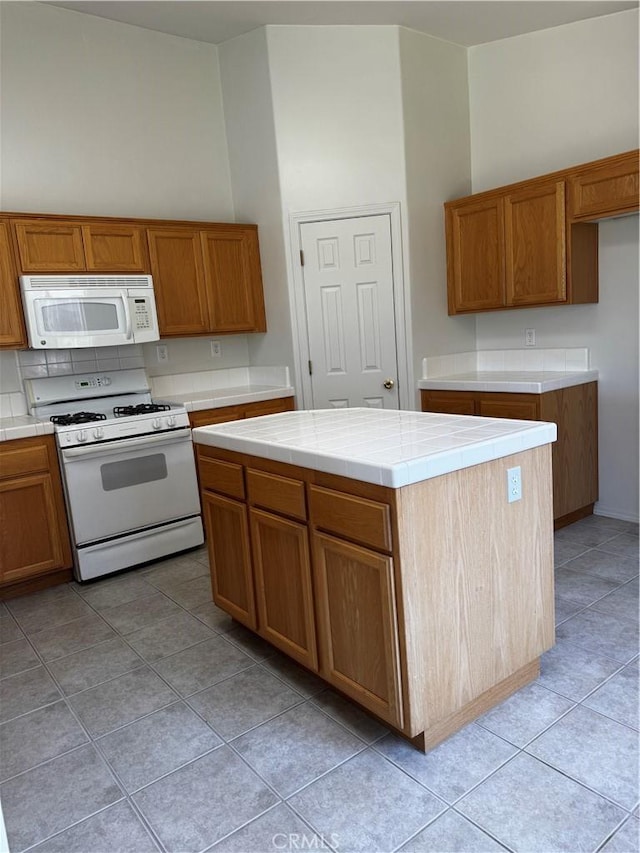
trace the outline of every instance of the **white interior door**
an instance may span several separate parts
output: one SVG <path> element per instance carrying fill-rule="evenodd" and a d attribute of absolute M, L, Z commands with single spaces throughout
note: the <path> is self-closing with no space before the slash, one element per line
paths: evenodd
<path fill-rule="evenodd" d="M 399 408 L 390 216 L 386 214 L 300 224 L 301 244 L 304 255 L 303 273 L 313 402 L 313 408 L 352 407 Z"/>

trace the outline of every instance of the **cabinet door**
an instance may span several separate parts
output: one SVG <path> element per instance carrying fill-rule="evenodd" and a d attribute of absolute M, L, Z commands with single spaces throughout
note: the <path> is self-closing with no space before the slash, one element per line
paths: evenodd
<path fill-rule="evenodd" d="M 317 671 L 318 666 L 307 526 L 259 510 L 251 509 L 250 514 L 259 627 L 260 634 L 291 657 L 309 668 Z"/>
<path fill-rule="evenodd" d="M 241 407 L 236 406 L 230 407 L 222 407 L 218 409 L 207 409 L 189 413 L 190 426 L 193 428 L 238 420 L 243 418 L 243 412 Z"/>
<path fill-rule="evenodd" d="M 53 476 L 48 472 L 40 472 L 35 474 L 0 480 L 0 583 L 9 583 L 69 567 L 69 546 L 64 519 L 60 517 L 60 506 Z"/>
<path fill-rule="evenodd" d="M 81 224 L 58 221 L 31 220 L 21 219 L 12 221 L 16 236 L 19 255 L 19 266 L 22 273 L 58 272 L 62 273 L 86 270 Z"/>
<path fill-rule="evenodd" d="M 593 167 L 570 177 L 569 182 L 569 190 L 570 214 L 573 219 L 593 219 L 637 211 L 639 206 L 639 159 L 637 150 L 616 157 L 610 158 L 608 162 Z"/>
<path fill-rule="evenodd" d="M 177 230 L 159 228 L 147 230 L 147 234 L 160 332 L 160 336 L 183 336 L 205 334 L 210 331 L 207 289 L 202 260 L 199 232 L 187 229 Z"/>
<path fill-rule="evenodd" d="M 290 411 L 294 410 L 294 397 L 288 397 L 286 398 L 276 399 L 247 404 L 244 408 L 244 416 L 247 418 Z"/>
<path fill-rule="evenodd" d="M 320 672 L 325 679 L 385 720 L 401 729 L 403 724 L 403 714 L 397 621 L 392 558 L 342 541 L 323 534 L 314 534 L 314 574 L 321 661 Z"/>
<path fill-rule="evenodd" d="M 211 330 L 215 332 L 245 332 L 266 331 L 263 291 L 258 243 L 257 230 L 239 227 L 231 228 L 220 228 L 204 231 L 201 235 L 205 274 L 209 299 Z"/>
<path fill-rule="evenodd" d="M 448 306 L 449 314 L 495 309 L 504 306 L 505 292 L 504 261 L 504 228 L 502 199 L 498 197 L 475 201 L 447 208 L 446 219 L 448 292 Z"/>
<path fill-rule="evenodd" d="M 564 181 L 532 182 L 532 186 L 505 195 L 506 303 L 514 306 L 566 302 L 566 238 Z"/>
<path fill-rule="evenodd" d="M 142 229 L 135 226 L 121 225 L 110 223 L 91 223 L 82 227 L 87 270 L 99 272 L 143 272 L 148 271 L 148 263 L 146 259 Z"/>
<path fill-rule="evenodd" d="M 475 415 L 475 394 L 472 392 L 457 392 L 435 391 L 423 390 L 421 393 L 421 406 L 423 412 L 443 413 L 448 414 L 471 415 Z"/>
<path fill-rule="evenodd" d="M 478 399 L 477 408 L 477 414 L 484 417 L 530 420 L 539 420 L 540 400 L 539 395 L 520 395 L 511 393 L 482 394 Z"/>
<path fill-rule="evenodd" d="M 234 618 L 253 630 L 257 629 L 254 592 L 249 543 L 249 531 L 246 506 L 242 503 L 206 491 L 202 493 L 203 512 L 206 529 L 214 602 Z"/>
<path fill-rule="evenodd" d="M 598 438 L 597 383 L 593 382 L 545 393 L 541 397 L 541 420 L 555 422 L 557 426 L 557 439 L 552 446 L 553 492 L 554 519 L 562 518 L 594 503 L 598 498 Z"/>
<path fill-rule="evenodd" d="M 26 336 L 19 293 L 17 273 L 14 268 L 8 228 L 6 222 L 0 222 L 0 348 L 20 348 L 26 346 Z"/>

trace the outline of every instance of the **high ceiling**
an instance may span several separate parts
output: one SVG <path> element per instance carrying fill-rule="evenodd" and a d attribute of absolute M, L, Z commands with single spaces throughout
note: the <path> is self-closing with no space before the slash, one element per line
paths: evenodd
<path fill-rule="evenodd" d="M 264 25 L 401 25 L 460 45 L 471 46 L 638 7 L 638 0 L 619 2 L 612 0 L 441 0 L 309 0 L 198 0 L 164 0 L 160 3 L 156 0 L 69 0 L 49 4 L 191 39 L 218 44 Z"/>

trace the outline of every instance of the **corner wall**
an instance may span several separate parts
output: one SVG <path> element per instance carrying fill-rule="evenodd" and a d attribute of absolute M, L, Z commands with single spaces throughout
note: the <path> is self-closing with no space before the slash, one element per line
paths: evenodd
<path fill-rule="evenodd" d="M 638 11 L 628 11 L 476 47 L 469 51 L 472 175 L 474 192 L 629 150 L 638 147 Z M 476 328 L 478 350 L 524 346 L 524 328 L 536 328 L 538 346 L 548 348 L 577 346 L 590 348 L 591 366 L 600 370 L 599 395 L 600 499 L 596 508 L 598 512 L 637 521 L 638 517 L 638 216 L 600 223 L 600 300 L 599 304 L 477 314 Z"/>
<path fill-rule="evenodd" d="M 293 365 L 294 358 L 291 320 L 288 297 L 287 270 L 283 232 L 281 199 L 266 31 L 261 28 L 220 45 L 220 65 L 233 197 L 237 220 L 258 223 L 268 333 L 247 335 L 249 362 L 254 365 Z"/>
<path fill-rule="evenodd" d="M 410 282 L 414 377 L 421 378 L 421 362 L 423 357 L 475 350 L 475 317 L 448 317 L 447 310 L 446 251 L 443 201 L 469 194 L 471 186 L 470 165 L 469 112 L 466 48 L 400 27 L 399 33 L 406 172 Z M 419 392 L 416 391 L 415 405 L 419 409 Z"/>

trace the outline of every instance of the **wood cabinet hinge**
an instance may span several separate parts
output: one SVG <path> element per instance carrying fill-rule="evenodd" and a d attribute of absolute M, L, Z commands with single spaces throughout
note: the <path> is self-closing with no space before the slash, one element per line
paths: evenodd
<path fill-rule="evenodd" d="M 312 375 L 312 362 L 310 359 L 308 362 L 308 367 L 309 375 Z"/>
<path fill-rule="evenodd" d="M 304 266 L 304 251 L 302 250 L 300 250 L 300 262 L 301 266 Z"/>

